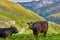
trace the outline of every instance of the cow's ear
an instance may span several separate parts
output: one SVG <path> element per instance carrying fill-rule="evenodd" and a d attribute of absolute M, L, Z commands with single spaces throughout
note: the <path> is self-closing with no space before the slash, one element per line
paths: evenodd
<path fill-rule="evenodd" d="M 12 24 L 11 27 L 12 28 L 13 28 Z"/>
<path fill-rule="evenodd" d="M 36 23 L 33 23 L 34 26 Z"/>
<path fill-rule="evenodd" d="M 29 25 L 30 25 L 30 23 L 26 23 Z"/>

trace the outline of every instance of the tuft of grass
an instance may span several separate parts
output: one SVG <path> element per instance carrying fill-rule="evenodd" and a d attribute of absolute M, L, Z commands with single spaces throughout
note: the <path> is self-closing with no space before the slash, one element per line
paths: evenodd
<path fill-rule="evenodd" d="M 5 39 L 6 38 L 0 38 L 0 40 L 35 40 L 35 36 L 34 38 L 33 34 L 16 34 L 12 36 Z M 60 40 L 60 34 L 47 34 L 46 38 L 45 36 L 44 38 L 43 35 L 39 35 L 38 38 L 38 40 Z"/>

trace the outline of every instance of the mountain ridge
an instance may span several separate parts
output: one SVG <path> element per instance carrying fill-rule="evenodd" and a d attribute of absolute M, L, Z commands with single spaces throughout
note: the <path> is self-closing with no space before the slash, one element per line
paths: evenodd
<path fill-rule="evenodd" d="M 0 3 L 0 20 L 3 20 L 9 22 L 7 21 L 11 22 L 9 21 L 15 21 L 15 24 L 12 24 L 6 25 L 3 21 L 1 25 L 0 23 L 0 26 L 6 27 L 10 27 L 11 25 L 18 26 L 16 27 L 20 30 L 21 27 L 26 27 L 27 25 L 28 27 L 27 22 L 33 21 L 37 21 L 44 20 L 44 18 L 43 18 L 31 11 L 27 9 L 26 9 L 20 5 L 14 2 L 13 2 L 6 0 L 1 0 Z"/>
<path fill-rule="evenodd" d="M 29 9 L 33 11 L 44 18 L 49 21 L 47 18 L 49 16 L 57 13 L 60 12 L 60 0 L 56 1 L 58 0 L 47 0 L 43 1 L 45 0 L 41 0 L 38 2 L 35 1 L 31 2 L 20 2 L 22 3 L 18 2 L 18 4 L 20 4 L 27 9 Z M 52 3 L 47 3 L 47 2 L 51 2 Z M 44 5 L 44 3 L 45 3 L 45 4 Z M 55 20 L 55 22 L 56 22 L 56 21 Z M 59 24 L 59 23 L 58 22 L 58 24 Z"/>

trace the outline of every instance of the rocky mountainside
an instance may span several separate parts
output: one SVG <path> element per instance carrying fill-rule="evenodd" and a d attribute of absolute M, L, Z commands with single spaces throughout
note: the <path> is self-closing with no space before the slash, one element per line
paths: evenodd
<path fill-rule="evenodd" d="M 48 20 L 47 17 L 51 15 L 55 14 L 60 11 L 60 0 L 41 0 L 37 1 L 27 2 L 17 2 L 27 9 L 31 10 L 43 17 L 47 20 Z M 58 22 L 56 21 L 58 20 L 54 21 L 54 22 Z M 54 18 L 54 20 L 55 20 L 55 19 Z"/>

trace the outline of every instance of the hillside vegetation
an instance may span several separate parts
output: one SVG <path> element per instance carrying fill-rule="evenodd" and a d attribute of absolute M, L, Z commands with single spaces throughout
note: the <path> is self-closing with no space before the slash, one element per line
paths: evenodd
<path fill-rule="evenodd" d="M 1 28 L 3 26 L 4 27 L 8 27 L 9 26 L 10 28 L 10 25 L 14 25 L 17 26 L 18 29 L 20 29 L 20 27 L 26 27 L 27 26 L 27 22 L 34 21 L 38 21 L 43 20 L 43 18 L 31 11 L 26 9 L 20 5 L 16 3 L 8 1 L 9 0 L 0 0 L 0 20 L 4 21 L 1 25 L 0 23 Z M 6 25 L 4 22 L 7 21 L 5 22 L 10 21 L 15 21 L 15 24 Z M 9 23 L 8 22 L 8 24 L 9 24 Z M 2 24 L 3 24 L 3 25 L 2 26 Z"/>
<path fill-rule="evenodd" d="M 19 31 L 20 31 L 20 28 L 23 28 L 24 26 L 24 28 L 28 26 L 27 23 L 27 22 L 31 22 L 32 20 L 32 22 L 36 21 L 40 21 L 44 20 L 44 19 L 35 13 L 27 9 L 26 9 L 20 5 L 16 3 L 8 1 L 9 0 L 0 0 L 0 27 L 10 27 L 11 25 L 16 26 Z M 53 23 L 49 23 L 48 34 L 47 32 L 47 37 L 44 38 L 41 34 L 39 35 L 38 39 L 41 40 L 60 40 L 60 25 Z M 31 30 L 28 28 L 26 28 L 24 32 L 22 34 L 16 33 L 18 34 L 13 34 L 12 36 L 5 38 L 0 38 L 0 40 L 35 40 L 35 38 L 34 38 L 32 30 Z"/>
<path fill-rule="evenodd" d="M 39 40 L 60 40 L 60 26 L 59 25 L 54 23 L 55 24 L 49 24 L 49 27 L 48 32 L 46 37 L 43 37 L 43 34 L 39 34 L 38 39 Z M 6 38 L 7 39 L 1 38 L 0 39 L 1 40 L 35 40 L 35 38 L 31 30 L 29 29 L 28 29 L 22 34 L 15 34 L 11 36 Z"/>
<path fill-rule="evenodd" d="M 20 5 L 14 2 L 11 2 L 7 0 L 2 0 L 0 1 L 0 20 L 4 21 L 4 22 L 0 22 L 0 25 L 1 27 L 10 27 L 10 25 L 15 25 L 19 30 L 21 27 L 27 27 L 27 22 L 33 21 L 34 22 L 34 21 L 41 21 L 44 20 L 43 18 L 36 14 L 37 14 L 29 10 L 26 9 Z M 52 25 L 50 25 L 51 27 L 49 27 L 51 33 L 51 28 L 53 31 L 52 32 L 54 31 L 55 33 L 56 29 L 58 29 L 57 32 L 58 32 L 59 29 L 58 29 L 59 28 L 59 25 L 56 25 L 57 24 L 53 25 L 53 28 Z M 12 23 L 12 24 L 8 23 L 8 21 L 15 21 L 15 23 Z M 5 23 L 5 21 L 7 21 L 7 24 Z M 54 29 L 55 27 L 56 29 Z M 58 26 L 58 27 L 57 26 Z"/>

